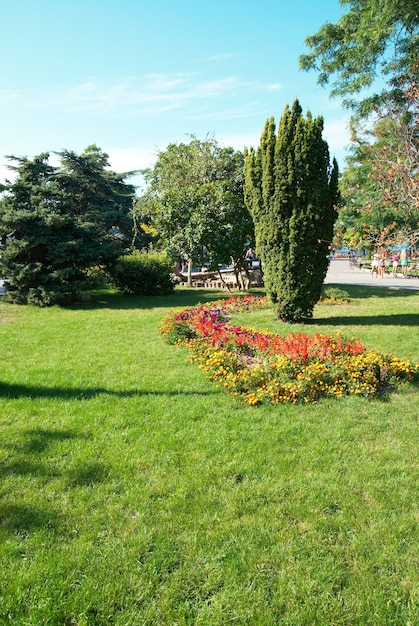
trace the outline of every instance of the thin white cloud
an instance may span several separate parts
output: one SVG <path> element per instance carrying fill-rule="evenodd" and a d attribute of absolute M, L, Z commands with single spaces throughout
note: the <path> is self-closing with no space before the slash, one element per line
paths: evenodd
<path fill-rule="evenodd" d="M 0 101 L 1 105 L 12 103 L 16 103 L 15 102 L 20 100 L 22 92 L 19 90 L 6 89 L 4 90 L 0 90 Z"/>
<path fill-rule="evenodd" d="M 181 74 L 173 76 L 157 75 L 146 76 L 142 79 L 134 79 L 124 80 L 112 86 L 108 86 L 97 81 L 92 84 L 84 85 L 67 94 L 70 105 L 77 109 L 100 109 L 102 112 L 133 108 L 143 113 L 174 109 L 186 106 L 196 100 L 228 96 L 238 90 L 256 86 L 251 83 L 241 81 L 234 76 L 207 81 L 197 81 L 197 76 L 193 74 Z"/>
<path fill-rule="evenodd" d="M 158 151 L 158 147 L 148 148 L 150 147 L 133 146 L 135 147 L 123 148 L 118 148 L 118 147 L 107 149 L 106 151 L 109 156 L 109 161 L 113 170 L 119 172 L 131 171 L 144 169 L 151 166 L 156 160 Z"/>
<path fill-rule="evenodd" d="M 177 102 L 183 98 L 191 77 L 187 75 L 178 75 L 174 77 L 167 77 L 160 75 L 151 75 L 142 80 L 131 78 L 124 79 L 114 85 L 109 85 L 97 80 L 92 80 L 81 85 L 56 91 L 55 100 L 66 100 L 68 110 L 72 112 L 92 112 L 96 114 L 102 114 L 125 111 L 140 107 L 142 113 L 149 111 L 153 112 L 175 108 L 178 106 Z"/>
<path fill-rule="evenodd" d="M 193 73 L 177 73 L 172 75 L 152 74 L 141 77 L 128 76 L 111 85 L 96 78 L 91 78 L 79 84 L 71 86 L 59 86 L 48 89 L 28 89 L 17 91 L 4 92 L 6 102 L 17 101 L 26 110 L 62 111 L 60 113 L 103 116 L 116 114 L 121 117 L 152 114 L 184 108 L 185 110 L 192 104 L 196 110 L 198 102 L 202 102 L 202 108 L 207 108 L 210 100 L 241 96 L 268 90 L 277 89 L 278 84 L 267 86 L 255 81 L 244 81 L 235 76 L 228 76 L 213 80 L 200 80 L 199 76 Z"/>
<path fill-rule="evenodd" d="M 242 107 L 238 108 L 237 107 L 212 111 L 193 114 L 190 117 L 195 120 L 202 120 L 223 121 L 263 116 L 263 112 L 257 108 L 259 104 L 255 103 L 248 104 L 244 104 Z"/>
<path fill-rule="evenodd" d="M 281 83 L 277 82 L 278 83 L 274 83 L 267 86 L 268 91 L 277 91 L 281 89 L 282 89 L 282 87 Z"/>
<path fill-rule="evenodd" d="M 219 53 L 221 54 L 216 54 L 209 57 L 208 59 L 210 62 L 214 62 L 225 61 L 225 60 L 233 57 L 234 55 L 231 53 Z"/>

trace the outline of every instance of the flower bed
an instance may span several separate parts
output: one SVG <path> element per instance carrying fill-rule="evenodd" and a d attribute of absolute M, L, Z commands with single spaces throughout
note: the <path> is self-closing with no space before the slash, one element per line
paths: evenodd
<path fill-rule="evenodd" d="M 229 324 L 231 313 L 269 307 L 268 299 L 254 296 L 236 296 L 197 307 L 170 313 L 162 322 L 160 332 L 168 343 L 187 346 L 192 351 L 192 357 L 207 374 L 210 379 L 236 397 L 241 397 L 247 404 L 254 405 L 264 401 L 279 403 L 317 402 L 321 397 L 340 397 L 351 394 L 368 397 L 390 389 L 403 382 L 413 380 L 419 373 L 419 367 L 406 360 L 376 351 L 367 351 L 358 339 L 347 339 L 336 333 L 332 335 L 292 333 L 285 336 Z"/>

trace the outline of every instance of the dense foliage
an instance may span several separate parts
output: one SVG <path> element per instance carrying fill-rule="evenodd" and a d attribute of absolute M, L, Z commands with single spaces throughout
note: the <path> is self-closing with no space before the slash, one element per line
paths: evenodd
<path fill-rule="evenodd" d="M 167 295 L 173 292 L 174 286 L 172 275 L 173 264 L 167 254 L 163 252 L 140 250 L 136 250 L 128 254 L 122 256 L 109 269 L 109 274 L 113 283 L 120 293 L 135 295 Z"/>
<path fill-rule="evenodd" d="M 244 180 L 243 167 L 243 154 L 230 148 L 221 148 L 213 137 L 208 137 L 204 140 L 193 138 L 190 143 L 170 144 L 165 151 L 160 152 L 155 167 L 144 172 L 148 186 L 146 192 L 138 201 L 136 211 L 139 216 L 147 216 L 156 230 L 163 246 L 171 252 L 175 260 L 187 260 L 216 271 L 220 265 L 238 261 L 242 258 L 243 244 L 253 238 L 253 224 L 250 214 L 244 204 L 243 187 Z"/>
<path fill-rule="evenodd" d="M 43 306 L 68 303 L 89 286 L 89 269 L 94 266 L 106 266 L 113 262 L 130 243 L 132 201 L 134 196 L 134 187 L 123 181 L 127 174 L 117 174 L 109 170 L 108 156 L 95 146 L 91 146 L 79 156 L 66 150 L 60 153 L 61 164 L 58 168 L 49 164 L 49 153 L 44 153 L 32 159 L 9 157 L 18 165 L 12 165 L 11 169 L 16 171 L 16 181 L 6 184 L 4 195 L 0 203 L 0 231 L 2 246 L 0 273 L 7 278 L 7 300 L 21 304 L 33 304 Z"/>
<path fill-rule="evenodd" d="M 332 79 L 332 95 L 344 96 L 348 106 L 359 106 L 360 113 L 364 114 L 383 99 L 400 99 L 400 83 L 405 75 L 418 60 L 419 38 L 419 14 L 417 0 L 394 0 L 390 3 L 379 0 L 340 0 L 340 4 L 346 10 L 337 23 L 326 22 L 316 34 L 310 36 L 305 40 L 311 52 L 300 57 L 300 64 L 303 69 L 318 71 L 320 84 L 326 84 Z M 359 105 L 354 99 L 354 95 L 374 85 L 378 74 L 386 80 L 386 84 L 382 92 L 365 98 Z"/>
<path fill-rule="evenodd" d="M 419 238 L 419 137 L 418 133 L 419 111 L 419 85 L 411 75 L 403 90 L 404 97 L 401 103 L 387 102 L 386 106 L 376 110 L 373 123 L 353 122 L 352 145 L 347 167 L 342 182 L 342 191 L 346 201 L 346 206 L 340 213 L 340 233 L 349 245 L 371 244 L 381 248 L 403 242 L 414 247 Z"/>
<path fill-rule="evenodd" d="M 317 71 L 319 84 L 332 83 L 331 95 L 343 97 L 345 105 L 353 108 L 351 153 L 348 159 L 348 169 L 344 179 L 344 191 L 347 207 L 341 214 L 338 242 L 355 247 L 359 245 L 381 248 L 398 243 L 414 246 L 419 236 L 418 225 L 419 190 L 418 185 L 419 156 L 417 131 L 419 118 L 418 99 L 419 69 L 419 14 L 417 0 L 396 0 L 390 3 L 379 0 L 339 0 L 345 12 L 337 23 L 325 23 L 317 33 L 305 39 L 310 52 L 300 57 L 300 66 L 304 69 Z"/>
<path fill-rule="evenodd" d="M 309 112 L 304 119 L 299 101 L 295 101 L 291 109 L 287 106 L 280 121 L 277 134 L 273 118 L 267 120 L 257 152 L 252 149 L 246 153 L 245 172 L 245 196 L 247 205 L 254 218 L 257 251 L 262 260 L 267 291 L 272 301 L 278 304 L 279 317 L 284 320 L 294 322 L 311 317 L 314 305 L 318 301 L 328 265 L 328 250 L 333 237 L 333 228 L 336 215 L 335 207 L 338 200 L 338 170 L 336 161 L 330 166 L 328 146 L 322 137 L 323 118 L 313 119 Z"/>

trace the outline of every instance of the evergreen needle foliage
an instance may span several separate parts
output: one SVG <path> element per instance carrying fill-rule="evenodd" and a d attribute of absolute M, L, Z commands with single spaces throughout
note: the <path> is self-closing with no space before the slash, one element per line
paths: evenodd
<path fill-rule="evenodd" d="M 10 302 L 43 306 L 68 303 L 90 285 L 89 270 L 95 266 L 108 266 L 130 245 L 132 231 L 131 212 L 135 188 L 123 181 L 128 174 L 117 174 L 109 170 L 108 155 L 95 146 L 90 146 L 80 155 L 67 151 L 60 152 L 61 162 L 60 167 L 53 167 L 48 163 L 49 153 L 44 153 L 32 159 L 9 157 L 18 164 L 9 167 L 17 173 L 16 180 L 5 187 L 5 194 L 0 200 L 0 235 L 1 241 L 0 276 L 7 278 L 7 298 Z"/>
<path fill-rule="evenodd" d="M 272 301 L 278 304 L 279 319 L 290 322 L 297 322 L 312 316 L 314 306 L 319 299 L 328 264 L 327 253 L 333 237 L 333 228 L 337 215 L 335 208 L 338 200 L 338 168 L 335 160 L 331 168 L 327 143 L 322 138 L 323 118 L 313 119 L 309 112 L 304 119 L 300 103 L 296 100 L 291 109 L 287 106 L 279 123 L 277 135 L 274 118 L 267 119 L 257 152 L 252 149 L 245 154 L 245 201 L 254 218 L 257 251 L 262 260 L 267 291 Z"/>

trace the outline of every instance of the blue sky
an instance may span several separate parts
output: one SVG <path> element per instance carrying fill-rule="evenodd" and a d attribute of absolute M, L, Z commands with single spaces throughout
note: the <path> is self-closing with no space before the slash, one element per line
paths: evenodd
<path fill-rule="evenodd" d="M 189 141 L 192 134 L 200 138 L 213 133 L 221 145 L 241 150 L 246 146 L 257 146 L 266 119 L 272 115 L 278 121 L 286 104 L 298 97 L 303 108 L 325 118 L 325 134 L 332 156 L 336 156 L 342 169 L 348 137 L 348 112 L 342 109 L 338 100 L 330 100 L 328 90 L 317 86 L 315 74 L 298 71 L 298 56 L 307 51 L 303 40 L 327 21 L 334 22 L 342 15 L 338 0 L 300 0 L 294 3 L 287 0 L 216 0 L 200 2 L 189 0 L 44 0 L 0 0 L 2 31 L 0 42 L 0 182 L 8 176 L 5 155 L 29 156 L 66 149 L 79 153 L 90 144 L 95 144 L 109 154 L 112 168 L 119 172 L 152 166 L 157 152 L 172 142 Z"/>

